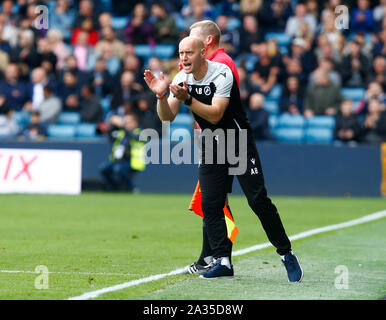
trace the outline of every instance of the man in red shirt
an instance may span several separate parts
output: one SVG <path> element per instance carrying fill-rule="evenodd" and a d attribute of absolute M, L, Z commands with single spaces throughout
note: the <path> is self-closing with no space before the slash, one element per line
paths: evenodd
<path fill-rule="evenodd" d="M 231 57 L 225 53 L 224 49 L 219 47 L 221 32 L 217 24 L 209 20 L 205 20 L 193 24 L 190 28 L 190 36 L 191 36 L 201 39 L 204 43 L 206 51 L 206 58 L 208 60 L 225 64 L 230 68 L 239 86 L 239 76 L 237 68 Z M 206 272 L 211 267 L 213 260 L 212 251 L 210 247 L 205 225 L 203 222 L 203 244 L 201 253 L 199 259 L 187 268 L 187 272 L 192 274 L 196 273 L 201 274 Z M 232 244 L 238 232 L 238 230 L 234 223 L 230 208 L 227 200 L 223 209 L 225 217 L 228 221 L 228 239 Z M 198 183 L 189 208 L 191 210 L 203 217 L 201 205 L 201 195 L 199 181 Z M 232 191 L 233 176 L 229 176 L 228 183 L 228 192 Z M 199 128 L 198 123 L 196 128 Z"/>

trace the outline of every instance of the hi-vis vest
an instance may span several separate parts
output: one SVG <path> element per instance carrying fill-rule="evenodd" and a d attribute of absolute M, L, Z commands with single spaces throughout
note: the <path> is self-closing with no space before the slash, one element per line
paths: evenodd
<path fill-rule="evenodd" d="M 135 139 L 131 139 L 129 143 L 130 149 L 130 164 L 132 169 L 138 171 L 144 171 L 146 167 L 145 156 L 144 142 Z M 126 133 L 124 129 L 119 130 L 116 138 L 113 144 L 112 150 L 112 154 L 110 156 L 110 160 L 114 162 L 116 160 L 113 156 L 116 149 L 121 145 L 123 140 L 126 136 Z M 133 135 L 138 136 L 140 132 L 140 128 L 133 129 Z"/>

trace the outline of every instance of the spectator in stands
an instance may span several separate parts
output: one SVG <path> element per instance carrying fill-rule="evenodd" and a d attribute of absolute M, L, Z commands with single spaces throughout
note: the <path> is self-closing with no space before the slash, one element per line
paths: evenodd
<path fill-rule="evenodd" d="M 41 122 L 50 123 L 56 123 L 59 115 L 62 109 L 62 103 L 60 99 L 56 96 L 55 96 L 53 88 L 49 85 L 45 85 L 44 88 L 43 95 L 44 93 L 44 99 L 34 110 L 38 111 L 40 115 L 40 118 Z"/>
<path fill-rule="evenodd" d="M 16 27 L 11 23 L 10 22 L 7 15 L 3 11 L 0 15 L 0 39 L 9 45 L 7 45 L 7 46 L 2 45 L 2 51 L 6 47 L 6 51 L 9 55 L 11 51 L 11 48 L 15 48 L 17 46 L 18 40 L 18 31 Z"/>
<path fill-rule="evenodd" d="M 124 60 L 122 73 L 126 71 L 129 71 L 134 73 L 135 77 L 135 85 L 137 90 L 142 91 L 145 86 L 143 76 L 141 60 L 134 54 L 128 54 Z"/>
<path fill-rule="evenodd" d="M 29 124 L 28 124 L 21 129 L 18 135 L 18 139 L 21 140 L 44 141 L 47 136 L 47 131 L 46 127 L 42 122 L 39 111 L 32 111 L 30 115 L 30 119 Z"/>
<path fill-rule="evenodd" d="M 343 87 L 363 87 L 365 86 L 368 74 L 369 64 L 368 60 L 360 51 L 360 45 L 355 41 L 349 41 L 349 54 L 343 58 L 341 66 L 341 72 L 343 80 Z"/>
<path fill-rule="evenodd" d="M 95 89 L 95 91 L 96 95 L 100 98 L 104 97 L 112 93 L 114 85 L 114 80 L 113 78 L 107 70 L 106 67 L 105 60 L 102 58 L 98 58 L 96 61 L 92 74 L 92 78 L 93 78 L 92 82 Z"/>
<path fill-rule="evenodd" d="M 368 80 L 369 82 L 376 81 L 381 85 L 384 91 L 386 91 L 386 58 L 382 56 L 377 56 L 374 60 L 372 69 Z"/>
<path fill-rule="evenodd" d="M 99 99 L 95 94 L 94 86 L 87 84 L 82 86 L 81 92 L 80 113 L 82 122 L 94 123 L 98 123 L 103 121 L 103 111 Z"/>
<path fill-rule="evenodd" d="M 359 32 L 357 31 L 366 32 L 372 32 L 374 27 L 374 21 L 373 12 L 370 7 L 370 4 L 368 0 L 358 0 L 357 3 L 357 8 L 352 9 L 351 20 L 351 27 L 353 32 Z"/>
<path fill-rule="evenodd" d="M 70 51 L 63 41 L 62 39 L 62 35 L 61 31 L 58 30 L 60 29 L 50 29 L 47 34 L 47 38 L 49 45 L 51 48 L 53 53 L 56 55 L 57 61 L 55 68 L 55 70 L 60 70 L 64 67 L 65 63 L 65 60 L 69 57 L 70 53 Z"/>
<path fill-rule="evenodd" d="M 100 166 L 100 171 L 104 184 L 105 191 L 114 191 L 122 189 L 131 192 L 135 191 L 135 187 L 133 183 L 133 178 L 135 174 L 135 166 L 134 164 L 131 144 L 138 140 L 139 133 L 140 131 L 137 117 L 133 114 L 126 114 L 123 119 L 119 116 L 115 116 L 110 119 L 112 127 L 109 136 L 112 143 L 112 148 L 109 160 Z"/>
<path fill-rule="evenodd" d="M 264 43 L 259 44 L 256 51 L 258 55 L 259 59 L 256 63 L 250 77 L 251 81 L 252 89 L 255 91 L 259 91 L 263 93 L 268 93 L 277 82 L 277 76 L 279 72 L 279 63 L 270 57 L 268 53 L 268 48 L 267 43 L 263 42 Z"/>
<path fill-rule="evenodd" d="M 339 70 L 341 61 L 341 56 L 340 52 L 333 47 L 328 40 L 327 36 L 325 35 L 320 35 L 317 40 L 317 46 L 314 51 L 317 58 L 317 59 L 322 58 L 330 59 L 334 64 L 334 68 L 338 70 Z"/>
<path fill-rule="evenodd" d="M 173 17 L 167 12 L 165 7 L 162 2 L 157 2 L 152 5 L 151 10 L 152 15 L 155 19 L 154 25 L 156 32 L 155 39 L 158 44 L 175 44 L 178 39 L 178 30 L 175 22 Z"/>
<path fill-rule="evenodd" d="M 378 24 L 386 15 L 386 0 L 380 0 L 379 3 L 379 5 L 374 8 L 373 15 L 374 19 Z"/>
<path fill-rule="evenodd" d="M 263 1 L 261 0 L 241 0 L 240 3 L 240 14 L 244 16 L 249 15 L 256 16 L 263 3 Z"/>
<path fill-rule="evenodd" d="M 296 114 L 303 114 L 303 87 L 299 85 L 299 78 L 291 76 L 287 79 L 286 84 L 283 88 L 282 95 L 279 102 L 280 109 L 280 113 L 284 113 L 287 112 L 293 115 Z"/>
<path fill-rule="evenodd" d="M 45 70 L 49 78 L 56 80 L 57 75 L 56 73 L 57 57 L 53 52 L 49 42 L 47 38 L 40 38 L 38 41 L 38 52 L 40 53 L 41 57 L 41 65 Z"/>
<path fill-rule="evenodd" d="M 369 111 L 366 115 L 363 125 L 362 124 L 361 142 L 372 144 L 380 143 L 386 141 L 386 112 L 384 106 L 383 107 L 378 99 L 372 99 L 369 101 L 368 110 Z"/>
<path fill-rule="evenodd" d="M 74 24 L 76 12 L 71 6 L 69 0 L 59 0 L 52 3 L 52 6 L 49 6 L 50 30 L 55 29 L 60 31 L 63 38 L 66 42 L 70 41 Z"/>
<path fill-rule="evenodd" d="M 360 125 L 357 116 L 353 111 L 353 105 L 352 100 L 346 99 L 342 101 L 339 112 L 335 115 L 335 120 L 334 139 L 339 141 L 351 143 L 357 141 L 358 141 L 360 132 Z"/>
<path fill-rule="evenodd" d="M 95 46 L 97 43 L 99 39 L 99 34 L 97 30 L 94 25 L 92 18 L 88 18 L 84 19 L 80 27 L 74 29 L 72 35 L 71 39 L 71 43 L 72 45 L 79 44 L 79 42 L 78 38 L 79 38 L 82 33 L 82 35 L 86 34 L 86 44 L 90 46 Z M 84 42 L 82 39 L 82 43 Z"/>
<path fill-rule="evenodd" d="M 248 15 L 243 17 L 242 26 L 239 30 L 240 37 L 240 41 L 239 54 L 246 53 L 251 53 L 251 45 L 261 43 L 264 39 L 263 35 L 258 25 L 258 22 L 255 16 Z"/>
<path fill-rule="evenodd" d="M 21 31 L 19 44 L 14 48 L 12 49 L 10 58 L 12 62 L 23 63 L 27 65 L 31 69 L 40 66 L 41 62 L 41 57 L 34 46 L 34 34 L 30 29 Z"/>
<path fill-rule="evenodd" d="M 269 114 L 263 107 L 265 100 L 264 96 L 259 93 L 254 93 L 250 96 L 249 103 L 248 116 L 251 126 L 255 140 L 272 140 L 273 138 L 272 134 L 270 133 L 269 128 L 268 122 Z"/>
<path fill-rule="evenodd" d="M 314 85 L 315 83 L 315 74 L 319 71 L 321 70 L 327 72 L 330 82 L 337 86 L 341 87 L 342 83 L 341 75 L 336 71 L 332 68 L 334 68 L 333 62 L 330 59 L 326 58 L 319 58 L 318 61 L 318 67 L 310 74 L 308 82 L 308 85 Z"/>
<path fill-rule="evenodd" d="M 374 45 L 372 48 L 372 56 L 376 57 L 377 56 L 382 56 L 386 57 L 386 28 L 384 29 L 377 34 L 379 35 L 374 35 L 372 39 L 374 43 Z"/>
<path fill-rule="evenodd" d="M 221 1 L 217 4 L 217 8 L 219 11 L 219 15 L 222 15 L 231 18 L 239 18 L 240 16 L 240 6 L 239 1 L 235 0 L 223 0 L 225 1 Z"/>
<path fill-rule="evenodd" d="M 156 130 L 160 135 L 162 130 L 162 124 L 158 117 L 157 112 L 154 106 L 157 105 L 149 97 L 148 95 L 144 94 L 140 94 L 136 100 L 137 112 L 139 120 L 139 124 L 142 129 L 152 128 Z"/>
<path fill-rule="evenodd" d="M 368 111 L 368 104 L 370 100 L 375 99 L 379 100 L 382 105 L 386 106 L 386 95 L 382 88 L 382 87 L 378 82 L 374 81 L 369 84 L 368 89 L 367 89 L 365 94 L 365 98 L 358 103 L 357 112 L 356 110 L 357 113 L 362 115 L 367 113 Z"/>
<path fill-rule="evenodd" d="M 120 59 L 116 56 L 114 55 L 112 46 L 110 43 L 106 42 L 104 43 L 103 43 L 100 49 L 101 49 L 101 53 L 99 55 L 97 54 L 92 54 L 88 60 L 88 69 L 93 69 L 98 58 L 103 58 L 106 64 L 106 68 L 112 77 L 114 77 L 118 72 L 121 67 L 121 63 Z"/>
<path fill-rule="evenodd" d="M 19 111 L 23 109 L 25 104 L 31 100 L 31 88 L 28 84 L 23 82 L 24 81 L 19 80 L 19 69 L 16 63 L 10 63 L 5 70 L 5 79 L 0 82 L 0 97 L 4 97 L 5 99 L 1 99 L 2 102 L 7 104 L 11 108 L 16 111 Z"/>
<path fill-rule="evenodd" d="M 261 27 L 265 30 L 275 32 L 284 32 L 286 25 L 287 21 L 292 14 L 292 9 L 291 4 L 289 0 L 274 0 L 272 1 L 264 1 L 263 5 L 260 9 L 257 14 L 259 22 L 261 22 Z"/>
<path fill-rule="evenodd" d="M 44 99 L 44 88 L 48 83 L 52 87 L 55 93 L 57 90 L 57 85 L 55 81 L 53 80 L 50 81 L 47 76 L 46 70 L 42 67 L 38 67 L 33 70 L 32 69 L 31 78 L 32 85 L 31 92 L 32 97 L 31 102 L 33 103 L 29 103 L 28 102 L 24 109 L 30 110 L 35 109 L 41 104 Z"/>
<path fill-rule="evenodd" d="M 145 5 L 139 2 L 134 8 L 133 15 L 130 20 L 124 31 L 125 35 L 125 42 L 135 44 L 147 44 L 152 46 L 156 45 L 154 25 L 148 20 L 148 14 Z"/>
<path fill-rule="evenodd" d="M 228 17 L 224 15 L 221 15 L 217 17 L 216 22 L 221 32 L 220 47 L 225 49 L 225 52 L 232 56 L 236 56 L 240 43 L 240 36 L 239 31 L 235 29 L 233 30 L 228 30 L 227 25 L 228 27 Z"/>
<path fill-rule="evenodd" d="M 0 96 L 0 138 L 11 138 L 15 136 L 19 130 L 17 122 L 14 120 L 12 116 L 13 116 L 14 110 L 8 106 L 4 104 L 4 97 Z"/>
<path fill-rule="evenodd" d="M 211 6 L 208 4 L 207 0 L 190 0 L 188 6 L 182 9 L 182 14 L 184 17 L 184 29 L 189 31 L 189 27 L 193 24 L 199 21 L 206 20 L 210 19 L 211 21 L 213 18 L 213 14 Z"/>
<path fill-rule="evenodd" d="M 339 87 L 331 83 L 328 76 L 327 72 L 320 70 L 315 75 L 315 86 L 309 86 L 306 93 L 304 105 L 304 116 L 309 118 L 315 115 L 335 115 L 339 108 L 342 100 L 342 98 Z"/>
<path fill-rule="evenodd" d="M 92 23 L 92 26 L 97 30 L 99 29 L 99 25 L 98 16 L 96 11 L 94 7 L 93 1 L 87 0 L 81 0 L 79 3 L 79 7 L 77 16 L 74 23 L 74 27 L 76 28 L 80 28 L 85 20 L 90 19 L 91 19 Z"/>
<path fill-rule="evenodd" d="M 317 24 L 316 18 L 311 14 L 307 12 L 307 6 L 303 3 L 297 3 L 295 11 L 295 16 L 290 17 L 287 21 L 285 31 L 285 33 L 293 37 L 304 35 L 304 33 L 302 29 L 304 24 L 307 25 L 310 34 L 313 35 L 315 32 Z"/>
<path fill-rule="evenodd" d="M 120 59 L 124 59 L 125 55 L 125 43 L 120 40 L 116 38 L 116 35 L 114 29 L 110 26 L 106 26 L 101 29 L 101 31 L 102 39 L 98 41 L 98 42 L 95 48 L 95 53 L 100 55 L 101 53 L 102 55 L 102 49 L 103 47 L 106 43 L 110 45 L 112 49 L 112 54 Z"/>
<path fill-rule="evenodd" d="M 135 81 L 135 74 L 131 71 L 126 71 L 122 73 L 120 81 L 120 86 L 116 86 L 114 89 L 111 104 L 111 108 L 114 109 L 122 105 L 123 101 L 131 99 L 135 99 L 142 90 L 142 88 Z"/>
<path fill-rule="evenodd" d="M 332 10 L 327 10 L 323 16 L 322 14 L 322 23 L 320 35 L 324 35 L 334 50 L 340 53 L 342 52 L 344 45 L 345 39 L 342 33 L 335 25 L 335 21 L 336 17 L 334 11 Z"/>
<path fill-rule="evenodd" d="M 87 33 L 82 31 L 78 34 L 77 38 L 77 42 L 73 47 L 72 45 L 73 52 L 71 53 L 75 56 L 77 63 L 77 68 L 82 71 L 86 71 L 88 68 L 89 59 L 93 54 L 93 49 L 88 43 L 88 37 Z"/>
<path fill-rule="evenodd" d="M 291 44 L 290 51 L 288 54 L 289 58 L 298 60 L 305 75 L 307 75 L 313 71 L 316 67 L 316 59 L 315 55 L 311 49 L 310 41 L 306 39 L 299 38 L 295 38 Z M 287 64 L 288 60 L 287 56 L 284 56 L 283 59 L 284 64 Z"/>
<path fill-rule="evenodd" d="M 80 110 L 80 102 L 79 104 L 80 96 L 80 85 L 76 73 L 69 71 L 65 71 L 63 78 L 63 82 L 60 89 L 60 97 L 63 104 L 63 111 L 69 111 L 76 112 Z"/>
<path fill-rule="evenodd" d="M 297 59 L 286 59 L 285 68 L 282 72 L 281 77 L 282 81 L 280 81 L 284 84 L 286 83 L 288 78 L 291 77 L 296 77 L 298 80 L 301 86 L 304 87 L 307 85 L 307 80 L 308 82 L 307 76 L 303 69 L 301 62 Z"/>
<path fill-rule="evenodd" d="M 81 86 L 86 83 L 92 81 L 91 76 L 88 71 L 83 71 L 78 68 L 78 63 L 76 58 L 74 55 L 70 55 L 65 61 L 65 64 L 61 71 L 59 76 L 60 82 L 63 82 L 64 75 L 66 71 L 69 71 L 73 73 L 77 76 L 77 79 L 80 86 Z"/>
<path fill-rule="evenodd" d="M 240 90 L 240 96 L 241 100 L 244 110 L 248 110 L 248 103 L 251 90 L 249 82 L 248 75 L 247 71 L 244 66 L 241 66 L 236 69 L 238 69 L 240 84 L 239 88 Z"/>
<path fill-rule="evenodd" d="M 164 69 L 163 71 L 162 63 L 161 59 L 155 56 L 153 56 L 153 57 L 149 59 L 148 65 L 148 69 L 151 70 L 154 75 L 159 78 L 160 77 L 160 73 L 163 72 L 165 73 Z"/>

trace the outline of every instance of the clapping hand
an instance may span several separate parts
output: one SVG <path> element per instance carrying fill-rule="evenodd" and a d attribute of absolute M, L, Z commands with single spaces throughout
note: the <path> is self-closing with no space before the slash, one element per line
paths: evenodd
<path fill-rule="evenodd" d="M 168 77 L 161 72 L 160 75 L 160 79 L 156 78 L 153 73 L 149 70 L 145 70 L 144 75 L 144 79 L 146 83 L 152 92 L 153 91 L 156 95 L 160 96 L 162 95 L 168 90 L 170 82 Z"/>

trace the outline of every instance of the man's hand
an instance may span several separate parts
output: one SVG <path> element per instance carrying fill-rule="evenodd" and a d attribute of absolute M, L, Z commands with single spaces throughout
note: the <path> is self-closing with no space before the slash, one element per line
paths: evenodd
<path fill-rule="evenodd" d="M 160 96 L 164 94 L 167 90 L 170 82 L 168 77 L 163 74 L 163 72 L 160 73 L 160 79 L 157 79 L 154 75 L 150 70 L 145 70 L 144 75 L 144 79 L 151 91 Z"/>
<path fill-rule="evenodd" d="M 186 82 L 184 80 L 183 85 L 183 87 L 180 86 L 175 84 L 171 84 L 169 87 L 170 90 L 173 94 L 179 101 L 183 102 L 189 98 L 188 89 Z"/>

